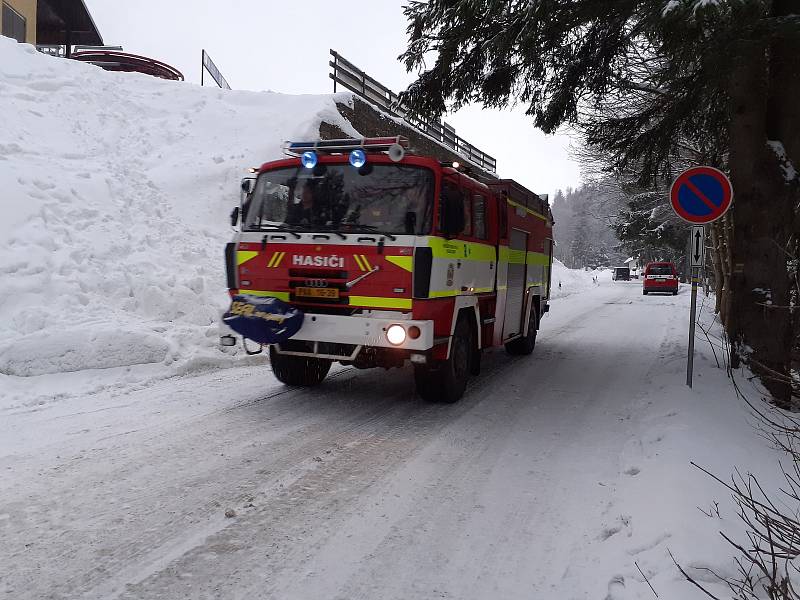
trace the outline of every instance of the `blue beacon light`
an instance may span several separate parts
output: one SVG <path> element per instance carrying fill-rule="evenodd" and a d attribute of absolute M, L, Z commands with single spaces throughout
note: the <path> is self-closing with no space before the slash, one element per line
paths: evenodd
<path fill-rule="evenodd" d="M 308 169 L 312 169 L 317 165 L 318 159 L 316 153 L 312 151 L 307 151 L 302 153 L 301 160 L 302 166 Z"/>
<path fill-rule="evenodd" d="M 356 168 L 360 168 L 365 165 L 367 160 L 366 155 L 364 151 L 360 149 L 355 149 L 350 153 L 349 157 L 349 161 L 352 166 Z"/>

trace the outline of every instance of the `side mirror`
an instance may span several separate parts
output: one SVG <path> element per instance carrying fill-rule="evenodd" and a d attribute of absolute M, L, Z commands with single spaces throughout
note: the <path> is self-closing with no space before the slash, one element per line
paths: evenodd
<path fill-rule="evenodd" d="M 441 224 L 443 233 L 447 236 L 455 236 L 463 231 L 465 224 L 465 214 L 462 194 L 447 194 L 442 197 L 442 222 Z"/>
<path fill-rule="evenodd" d="M 230 215 L 231 223 L 231 225 L 235 227 L 237 225 L 239 218 L 240 211 L 240 207 L 236 206 L 232 211 Z"/>
<path fill-rule="evenodd" d="M 251 178 L 246 178 L 242 180 L 241 187 L 242 191 L 246 194 L 249 194 L 253 192 L 255 185 L 255 180 Z"/>

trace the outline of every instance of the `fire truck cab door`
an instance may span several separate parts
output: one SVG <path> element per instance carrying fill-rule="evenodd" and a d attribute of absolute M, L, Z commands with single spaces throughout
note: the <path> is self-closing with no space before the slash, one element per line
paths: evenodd
<path fill-rule="evenodd" d="M 518 229 L 510 229 L 507 287 L 503 339 L 506 340 L 513 336 L 520 335 L 524 330 L 524 314 L 527 272 L 526 262 L 528 243 L 528 233 Z"/>

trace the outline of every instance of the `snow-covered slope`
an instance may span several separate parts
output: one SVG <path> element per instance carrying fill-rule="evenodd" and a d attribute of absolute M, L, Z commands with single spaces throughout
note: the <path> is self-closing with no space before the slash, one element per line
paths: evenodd
<path fill-rule="evenodd" d="M 238 201 L 238 182 L 246 168 L 279 156 L 282 140 L 317 135 L 322 118 L 356 133 L 337 113 L 333 96 L 292 96 L 273 93 L 232 92 L 161 80 L 138 74 L 112 74 L 90 65 L 43 56 L 31 47 L 0 37 L 0 273 L 0 377 L 37 375 L 144 364 L 170 365 L 172 373 L 217 359 L 211 325 L 225 301 L 222 249 L 230 236 L 228 213 Z"/>

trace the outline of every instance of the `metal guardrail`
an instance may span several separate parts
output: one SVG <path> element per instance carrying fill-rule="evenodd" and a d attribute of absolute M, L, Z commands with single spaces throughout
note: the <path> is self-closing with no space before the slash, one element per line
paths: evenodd
<path fill-rule="evenodd" d="M 39 52 L 52 56 L 60 57 L 64 58 L 67 54 L 67 45 L 51 44 L 39 44 L 35 46 Z M 75 45 L 70 47 L 71 51 L 70 54 L 83 51 L 92 51 L 105 50 L 122 52 L 123 50 L 122 46 L 99 46 Z"/>
<path fill-rule="evenodd" d="M 334 93 L 338 84 L 353 92 L 391 114 L 403 119 L 412 126 L 437 141 L 450 148 L 454 152 L 482 169 L 491 173 L 496 173 L 496 159 L 482 151 L 456 134 L 454 128 L 445 123 L 430 123 L 409 115 L 408 111 L 402 104 L 399 96 L 337 53 L 335 50 L 329 50 L 333 58 L 329 63 L 332 70 L 329 76 L 334 82 Z"/>
<path fill-rule="evenodd" d="M 229 84 L 209 55 L 203 48 L 202 50 L 201 81 L 201 86 L 204 86 L 204 75 L 206 71 L 210 74 L 213 79 L 221 89 L 232 90 Z"/>

